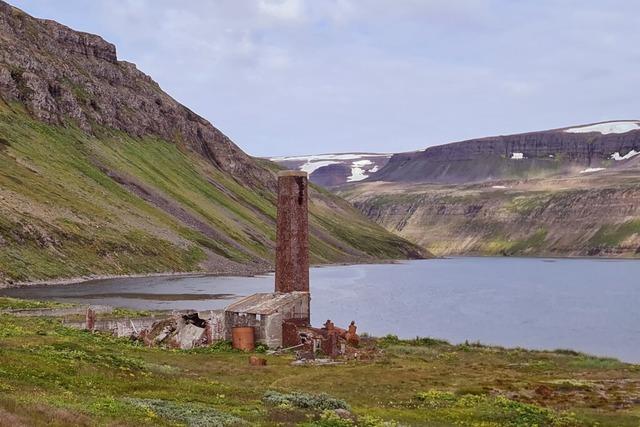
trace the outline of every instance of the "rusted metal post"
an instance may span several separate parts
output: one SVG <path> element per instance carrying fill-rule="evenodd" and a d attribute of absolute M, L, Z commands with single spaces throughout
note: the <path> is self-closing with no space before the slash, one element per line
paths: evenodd
<path fill-rule="evenodd" d="M 88 307 L 86 311 L 85 320 L 85 321 L 86 330 L 93 332 L 95 330 L 96 314 L 96 313 L 92 308 Z"/>
<path fill-rule="evenodd" d="M 205 334 L 206 344 L 210 346 L 213 342 L 213 333 L 212 326 L 210 321 L 206 321 L 205 324 Z"/>
<path fill-rule="evenodd" d="M 283 171 L 278 174 L 277 232 L 275 287 L 275 292 L 291 292 L 296 291 L 309 292 L 309 250 L 308 227 L 308 180 L 306 172 L 296 171 Z"/>

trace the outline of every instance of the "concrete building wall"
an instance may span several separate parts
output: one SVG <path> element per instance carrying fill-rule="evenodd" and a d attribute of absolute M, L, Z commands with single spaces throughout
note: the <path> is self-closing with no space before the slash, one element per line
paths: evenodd
<path fill-rule="evenodd" d="M 277 348 L 282 346 L 282 322 L 289 319 L 309 319 L 309 294 L 302 294 L 299 298 L 287 304 L 284 304 L 272 313 L 263 315 L 248 313 L 226 312 L 225 317 L 227 329 L 226 330 L 226 339 L 232 339 L 231 331 L 233 327 L 246 326 L 253 327 L 255 332 L 255 341 L 266 345 L 271 348 Z"/>
<path fill-rule="evenodd" d="M 161 319 L 153 317 L 149 317 L 145 318 L 129 318 L 96 320 L 94 324 L 94 330 L 98 331 L 109 332 L 118 337 L 128 337 L 136 335 L 141 331 L 146 329 L 150 329 L 154 323 Z M 87 325 L 85 321 L 68 321 L 64 320 L 64 326 L 80 329 L 86 329 Z"/>
<path fill-rule="evenodd" d="M 227 329 L 226 316 L 224 310 L 212 310 L 208 311 L 198 312 L 198 316 L 202 319 L 208 321 L 211 332 L 211 336 L 210 337 L 212 341 L 218 341 L 227 339 Z"/>

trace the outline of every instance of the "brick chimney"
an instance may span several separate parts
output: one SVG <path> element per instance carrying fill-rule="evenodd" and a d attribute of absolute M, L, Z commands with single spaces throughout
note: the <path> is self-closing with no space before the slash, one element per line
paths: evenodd
<path fill-rule="evenodd" d="M 278 175 L 277 226 L 275 292 L 291 292 L 296 291 L 309 292 L 309 252 L 308 229 L 308 180 L 306 172 L 296 171 L 282 171 Z"/>

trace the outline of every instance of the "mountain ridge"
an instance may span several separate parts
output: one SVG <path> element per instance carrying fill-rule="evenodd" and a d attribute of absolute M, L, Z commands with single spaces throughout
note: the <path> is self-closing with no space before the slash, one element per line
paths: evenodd
<path fill-rule="evenodd" d="M 142 274 L 164 272 L 204 271 L 231 274 L 249 274 L 272 269 L 275 234 L 275 197 L 277 164 L 249 156 L 209 122 L 165 94 L 153 80 L 130 63 L 117 60 L 115 46 L 92 34 L 77 32 L 53 21 L 37 19 L 0 0 L 0 283 L 56 279 L 93 275 Z M 429 256 L 426 251 L 370 222 L 346 202 L 318 187 L 310 186 L 311 259 L 313 263 L 370 262 L 385 259 Z"/>
<path fill-rule="evenodd" d="M 350 182 L 357 182 L 367 178 L 376 172 L 387 163 L 392 154 L 380 153 L 354 152 L 352 153 L 331 153 L 311 155 L 273 157 L 268 159 L 284 167 L 308 172 L 310 181 L 325 187 L 333 187 Z"/>
<path fill-rule="evenodd" d="M 71 119 L 84 131 L 93 132 L 96 125 L 121 130 L 133 136 L 156 135 L 172 141 L 178 135 L 185 141 L 190 149 L 206 157 L 218 167 L 250 183 L 264 182 L 267 177 L 229 138 L 207 121 L 163 92 L 157 83 L 131 63 L 117 60 L 116 47 L 99 36 L 77 31 L 51 20 L 39 20 L 0 0 L 0 22 L 3 42 L 2 61 L 10 67 L 0 67 L 0 91 L 5 99 L 23 102 L 34 117 L 51 124 L 60 125 Z"/>
<path fill-rule="evenodd" d="M 622 156 L 633 151 L 640 152 L 640 121 L 635 120 L 623 121 L 617 120 L 509 135 L 483 137 L 434 146 L 418 151 L 394 154 L 386 165 L 367 180 L 372 181 L 403 182 L 423 182 L 449 184 L 490 181 L 496 179 L 515 179 L 538 178 L 554 175 L 575 173 L 586 168 L 605 167 L 615 153 Z M 621 132 L 607 132 L 596 128 L 601 125 L 617 124 L 623 126 L 628 123 L 634 123 L 632 128 L 625 127 Z"/>
<path fill-rule="evenodd" d="M 547 176 L 576 174 L 586 169 L 605 168 L 613 164 L 610 160 L 628 160 L 625 156 L 634 157 L 640 150 L 640 120 L 612 120 L 539 131 L 475 138 L 432 146 L 419 150 L 391 154 L 371 153 L 329 153 L 317 155 L 274 157 L 270 159 L 281 165 L 302 170 L 311 169 L 311 180 L 328 187 L 336 187 L 353 182 L 406 182 L 442 184 L 461 184 L 506 179 L 542 178 Z M 341 159 L 346 154 L 354 158 L 380 159 L 374 163 L 357 180 L 349 180 L 348 168 L 351 158 Z"/>
<path fill-rule="evenodd" d="M 640 257 L 640 120 L 610 120 L 607 121 L 511 135 L 484 137 L 435 146 L 423 150 L 393 154 L 380 169 L 355 182 L 347 182 L 344 174 L 332 173 L 331 165 L 319 167 L 317 171 L 325 169 L 330 177 L 333 191 L 351 201 L 362 213 L 388 230 L 426 248 L 436 255 L 542 256 L 573 257 L 591 256 L 633 258 Z M 321 156 L 303 156 L 295 163 L 280 163 L 299 168 L 311 167 L 338 155 L 326 154 Z"/>
<path fill-rule="evenodd" d="M 478 138 L 429 148 L 425 150 L 394 155 L 381 170 L 361 182 L 337 187 L 337 193 L 348 199 L 366 215 L 389 230 L 427 248 L 437 255 L 595 256 L 633 258 L 640 257 L 640 120 L 602 122 L 514 135 Z"/>

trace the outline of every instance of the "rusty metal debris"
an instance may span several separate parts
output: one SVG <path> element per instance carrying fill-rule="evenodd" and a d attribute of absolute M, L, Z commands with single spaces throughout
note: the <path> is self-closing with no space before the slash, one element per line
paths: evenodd
<path fill-rule="evenodd" d="M 357 328 L 353 320 L 347 330 L 336 327 L 331 320 L 327 320 L 322 328 L 316 328 L 309 326 L 296 324 L 292 322 L 284 322 L 282 327 L 283 329 L 283 345 L 287 345 L 299 349 L 296 353 L 298 359 L 313 360 L 317 354 L 321 354 L 333 359 L 346 355 L 349 349 L 359 346 L 359 338 L 356 332 Z"/>
<path fill-rule="evenodd" d="M 267 364 L 267 360 L 264 358 L 256 356 L 250 356 L 249 359 L 249 364 L 253 366 L 266 366 Z"/>

